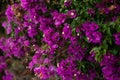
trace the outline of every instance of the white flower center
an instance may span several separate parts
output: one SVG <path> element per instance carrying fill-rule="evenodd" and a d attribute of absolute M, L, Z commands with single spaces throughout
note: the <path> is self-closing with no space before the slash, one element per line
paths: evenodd
<path fill-rule="evenodd" d="M 61 33 L 64 34 L 64 32 Z"/>
<path fill-rule="evenodd" d="M 69 26 L 66 27 L 69 28 Z"/>
<path fill-rule="evenodd" d="M 74 12 L 71 12 L 72 17 L 74 14 Z"/>
<path fill-rule="evenodd" d="M 66 2 L 67 2 L 67 0 L 63 1 Z"/>
<path fill-rule="evenodd" d="M 77 36 L 80 36 L 79 32 L 78 34 L 77 32 Z"/>

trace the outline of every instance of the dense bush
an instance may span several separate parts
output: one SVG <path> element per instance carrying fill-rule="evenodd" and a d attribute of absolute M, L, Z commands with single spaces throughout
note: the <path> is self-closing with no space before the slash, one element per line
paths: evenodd
<path fill-rule="evenodd" d="M 11 3 L 0 6 L 1 8 L 6 5 L 8 5 L 4 13 L 4 9 L 0 11 L 6 15 L 5 19 L 1 18 L 2 26 L 5 31 L 5 35 L 0 38 L 0 47 L 1 51 L 0 58 L 0 78 L 3 80 L 120 80 L 120 22 L 120 1 L 118 0 L 19 0 L 10 0 Z"/>

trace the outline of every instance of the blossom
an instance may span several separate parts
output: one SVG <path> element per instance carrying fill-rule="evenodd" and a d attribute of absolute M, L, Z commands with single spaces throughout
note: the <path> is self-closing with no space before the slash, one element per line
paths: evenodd
<path fill-rule="evenodd" d="M 52 37 L 52 41 L 56 43 L 57 42 L 60 40 L 60 34 L 57 32 L 56 32 L 52 35 L 51 39 Z"/>
<path fill-rule="evenodd" d="M 22 41 L 24 40 L 23 37 L 19 37 L 19 38 L 15 40 L 12 38 L 6 38 L 8 39 L 5 38 L 3 42 L 3 44 L 2 42 L 0 49 L 1 47 L 2 51 L 6 53 L 5 56 L 7 57 L 11 57 L 13 55 L 18 58 L 22 57 L 23 55 L 24 57 L 25 50 L 24 52 L 23 46 L 23 42 Z"/>
<path fill-rule="evenodd" d="M 74 58 L 77 60 L 82 60 L 84 58 L 85 54 L 85 49 L 81 47 L 81 46 L 76 43 L 77 44 L 71 44 L 68 48 L 68 54 L 73 54 Z"/>
<path fill-rule="evenodd" d="M 66 23 L 65 25 L 64 23 L 63 32 L 62 30 L 62 35 L 65 39 L 69 39 L 72 35 L 72 31 L 70 25 Z"/>
<path fill-rule="evenodd" d="M 85 31 L 94 31 L 98 30 L 99 27 L 97 23 L 88 21 L 86 21 L 86 22 L 82 24 L 82 30 Z"/>
<path fill-rule="evenodd" d="M 95 15 L 95 10 L 91 8 L 90 8 L 87 10 L 88 14 L 89 14 L 93 16 Z"/>
<path fill-rule="evenodd" d="M 5 70 L 5 74 L 6 75 L 2 76 L 2 80 L 13 80 L 13 74 L 12 74 L 7 70 Z"/>
<path fill-rule="evenodd" d="M 5 61 L 5 57 L 4 56 L 0 56 L 0 72 L 5 71 L 3 70 L 7 68 L 7 65 Z"/>
<path fill-rule="evenodd" d="M 32 20 L 35 24 L 39 23 L 40 16 L 44 13 L 48 12 L 47 11 L 47 7 L 44 0 L 32 0 L 34 1 L 26 0 L 20 0 L 21 2 L 22 9 L 23 7 L 26 11 L 27 12 L 24 16 L 25 20 L 26 19 Z"/>
<path fill-rule="evenodd" d="M 29 26 L 28 31 L 28 35 L 32 38 L 38 34 L 37 29 L 33 26 Z"/>
<path fill-rule="evenodd" d="M 5 15 L 6 15 L 9 22 L 11 22 L 14 18 L 14 13 L 12 9 L 12 6 L 8 6 L 7 11 L 6 9 Z"/>
<path fill-rule="evenodd" d="M 26 45 L 27 47 L 30 46 L 30 41 L 28 40 L 26 40 L 23 42 L 25 47 Z"/>
<path fill-rule="evenodd" d="M 115 44 L 118 45 L 120 45 L 120 32 L 117 33 L 113 35 L 115 40 Z"/>
<path fill-rule="evenodd" d="M 67 60 L 63 60 L 58 64 L 57 69 L 58 76 L 59 74 L 61 76 L 63 80 L 68 80 L 66 79 L 72 80 L 74 76 L 75 72 L 76 74 L 77 69 L 75 64 L 74 63 L 74 59 L 73 59 L 69 57 L 70 58 L 65 59 Z"/>
<path fill-rule="evenodd" d="M 34 37 L 38 34 L 38 32 L 36 24 L 33 24 L 35 23 L 25 21 L 23 25 L 24 25 L 24 29 L 22 30 L 27 29 L 27 34 L 28 32 L 29 37 L 33 38 Z"/>
<path fill-rule="evenodd" d="M 70 18 L 76 18 L 77 15 L 76 10 L 72 9 L 74 10 L 69 10 L 67 14 Z"/>
<path fill-rule="evenodd" d="M 72 4 L 72 0 L 64 0 L 64 4 L 66 7 L 70 7 Z"/>
<path fill-rule="evenodd" d="M 103 76 L 104 76 L 106 80 L 119 80 L 120 78 L 120 68 L 119 63 L 120 59 L 119 61 L 119 56 L 116 56 L 108 53 L 104 55 L 103 58 L 103 59 L 100 63 L 100 64 L 102 68 Z"/>
<path fill-rule="evenodd" d="M 95 57 L 95 52 L 93 51 L 91 51 L 90 54 L 89 53 L 86 57 L 86 59 L 91 62 L 96 62 Z"/>
<path fill-rule="evenodd" d="M 10 66 L 7 67 L 7 58 L 11 59 L 14 58 L 14 59 L 19 58 L 18 62 L 19 60 L 23 58 L 29 60 L 26 63 L 29 61 L 28 66 L 29 70 L 34 72 L 35 76 L 36 76 L 41 80 L 49 80 L 47 79 L 53 80 L 52 78 L 54 77 L 58 78 L 54 80 L 91 80 L 97 79 L 95 80 L 102 80 L 103 78 L 106 80 L 120 80 L 120 54 L 114 55 L 111 53 L 106 53 L 104 56 L 102 52 L 114 50 L 114 48 L 112 48 L 112 44 L 106 49 L 106 48 L 102 51 L 98 51 L 103 49 L 104 47 L 103 45 L 99 45 L 99 44 L 104 44 L 104 42 L 102 43 L 103 35 L 107 31 L 101 30 L 106 25 L 102 24 L 107 20 L 111 20 L 115 21 L 117 18 L 119 14 L 120 10 L 120 6 L 118 1 L 116 0 L 103 0 L 100 2 L 92 1 L 86 0 L 88 1 L 72 0 L 54 0 L 56 1 L 51 0 L 45 1 L 47 0 L 18 0 L 18 4 L 12 4 L 12 6 L 8 6 L 7 10 L 6 10 L 5 14 L 7 17 L 7 22 L 3 22 L 2 26 L 5 29 L 8 36 L 5 37 L 0 39 L 0 49 L 4 53 L 0 55 L 0 70 L 3 74 L 2 79 L 5 80 L 13 80 L 13 74 L 10 73 L 6 68 L 10 69 L 15 65 L 8 67 Z M 113 34 L 114 39 L 116 45 L 120 45 L 119 32 Z M 101 62 L 97 62 L 96 58 L 101 58 Z M 20 20 L 16 19 L 17 16 L 20 16 L 22 18 Z M 86 15 L 85 17 L 86 12 L 90 15 L 88 19 Z M 100 24 L 104 25 L 99 29 L 99 24 Z M 94 50 L 98 52 L 94 53 L 96 52 L 90 52 Z M 111 32 L 113 33 L 115 29 L 114 28 Z M 87 6 L 81 6 L 85 4 L 87 4 Z M 116 46 L 115 48 L 115 52 L 117 50 Z M 95 10 L 97 13 L 99 14 L 95 14 Z M 16 14 L 17 11 L 20 14 Z M 78 11 L 80 15 L 79 17 L 78 15 Z M 13 60 L 13 64 L 14 62 L 16 60 Z M 94 4 L 96 4 L 95 8 Z M 73 27 L 70 25 L 74 25 Z M 105 40 L 107 39 L 103 40 L 107 43 Z M 60 3 L 63 2 L 63 4 Z"/>
<path fill-rule="evenodd" d="M 21 6 L 27 10 L 34 9 L 41 9 L 41 8 L 41 6 L 43 6 L 44 6 L 44 1 L 45 0 L 35 0 L 31 1 L 25 0 L 21 0 Z M 44 7 L 42 7 L 42 8 L 44 8 Z M 38 3 L 39 3 L 39 4 L 38 5 Z M 43 4 L 43 5 L 41 5 L 42 4 Z"/>
<path fill-rule="evenodd" d="M 102 34 L 100 32 L 96 31 L 97 32 L 86 32 L 86 35 L 89 42 L 96 43 L 101 43 L 102 38 Z"/>
<path fill-rule="evenodd" d="M 44 33 L 43 39 L 45 42 L 49 42 L 54 32 L 54 29 L 53 28 L 49 28 L 45 30 L 44 30 L 43 34 Z"/>
<path fill-rule="evenodd" d="M 49 78 L 50 78 L 51 74 L 53 77 L 54 75 L 55 68 L 53 66 L 49 66 L 49 68 L 48 68 L 44 66 L 40 66 L 36 68 L 35 67 L 34 72 L 40 79 L 45 80 Z"/>
<path fill-rule="evenodd" d="M 7 64 L 5 62 L 1 62 L 0 65 L 0 72 L 2 72 L 6 67 L 7 69 Z"/>
<path fill-rule="evenodd" d="M 10 23 L 6 22 L 3 22 L 2 25 L 6 30 L 6 33 L 9 34 L 12 32 L 12 25 L 11 27 Z"/>
<path fill-rule="evenodd" d="M 39 67 L 34 69 L 35 74 L 41 79 L 46 79 L 50 77 L 49 75 L 50 75 L 48 71 L 48 69 L 43 66 L 41 66 Z"/>
<path fill-rule="evenodd" d="M 55 11 L 54 13 L 53 11 L 53 20 L 55 20 L 55 23 L 53 23 L 57 26 L 55 27 L 58 27 L 65 22 L 66 18 L 66 15 L 62 13 L 59 13 Z"/>
<path fill-rule="evenodd" d="M 40 17 L 39 22 L 40 22 L 40 26 L 39 29 L 44 32 L 44 30 L 46 30 L 51 26 L 55 23 L 54 22 L 52 18 Z"/>
<path fill-rule="evenodd" d="M 102 37 L 102 33 L 98 31 L 99 27 L 98 24 L 97 24 L 93 22 L 86 22 L 82 24 L 82 31 L 85 32 L 86 37 L 87 35 L 88 42 L 97 43 L 101 43 Z"/>

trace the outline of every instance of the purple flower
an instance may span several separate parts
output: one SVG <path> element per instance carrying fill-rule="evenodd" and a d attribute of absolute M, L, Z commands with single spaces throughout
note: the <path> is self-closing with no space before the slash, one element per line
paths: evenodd
<path fill-rule="evenodd" d="M 96 72 L 93 67 L 92 69 L 91 67 L 90 71 L 89 69 L 86 75 L 87 75 L 87 80 L 94 80 L 98 77 Z"/>
<path fill-rule="evenodd" d="M 52 41 L 56 43 L 57 42 L 60 40 L 60 34 L 57 32 L 56 32 L 52 35 L 51 39 L 52 37 Z"/>
<path fill-rule="evenodd" d="M 66 7 L 70 7 L 72 4 L 72 0 L 64 0 L 64 4 Z"/>
<path fill-rule="evenodd" d="M 13 80 L 13 74 L 12 74 L 7 70 L 5 70 L 5 76 L 2 76 L 2 80 Z"/>
<path fill-rule="evenodd" d="M 100 62 L 101 68 L 102 66 L 102 71 L 103 75 L 106 80 L 119 80 L 120 78 L 120 73 L 119 68 L 120 70 L 120 65 L 119 64 L 120 60 L 119 56 L 117 56 L 110 54 L 106 54 L 103 56 L 103 60 Z"/>
<path fill-rule="evenodd" d="M 2 50 L 2 51 L 6 53 L 5 56 L 7 57 L 11 57 L 13 55 L 18 58 L 22 57 L 23 56 L 24 56 L 25 51 L 24 53 L 23 42 L 21 41 L 24 41 L 23 37 L 19 37 L 19 38 L 15 40 L 12 38 L 10 38 L 4 39 L 2 46 L 0 47 Z"/>
<path fill-rule="evenodd" d="M 59 64 L 58 62 L 57 69 L 58 76 L 59 74 L 62 78 L 62 80 L 73 80 L 73 78 L 77 71 L 77 68 L 74 62 L 74 59 L 69 57 L 70 58 L 65 59 L 67 60 L 62 60 Z"/>
<path fill-rule="evenodd" d="M 85 73 L 84 73 L 80 71 L 78 71 L 76 77 L 75 75 L 76 80 L 81 80 L 79 79 L 84 80 L 90 80 Z"/>
<path fill-rule="evenodd" d="M 5 15 L 6 15 L 9 22 L 11 22 L 12 21 L 14 16 L 14 12 L 12 11 L 12 7 L 10 6 L 9 5 L 5 13 Z"/>
<path fill-rule="evenodd" d="M 115 22 L 117 20 L 118 16 L 113 16 L 111 20 L 111 21 Z"/>
<path fill-rule="evenodd" d="M 77 26 L 76 29 L 77 34 L 78 33 L 82 31 L 80 26 Z"/>
<path fill-rule="evenodd" d="M 120 32 L 117 33 L 113 35 L 115 40 L 115 44 L 118 45 L 120 45 Z"/>
<path fill-rule="evenodd" d="M 71 44 L 77 44 L 78 42 L 78 38 L 75 36 L 73 36 L 70 38 Z"/>
<path fill-rule="evenodd" d="M 102 68 L 103 74 L 106 79 L 110 79 L 111 76 L 109 75 L 112 75 L 115 70 L 114 69 L 112 66 L 108 65 L 109 66 L 106 66 Z"/>
<path fill-rule="evenodd" d="M 40 46 L 35 45 L 34 50 L 35 48 L 35 53 L 33 57 L 32 56 L 32 60 L 29 64 L 29 69 L 32 70 L 36 68 L 36 65 L 46 65 L 50 64 L 50 60 L 51 61 L 49 58 L 43 58 L 43 55 L 46 55 L 48 53 L 47 50 L 44 50 L 39 47 Z"/>
<path fill-rule="evenodd" d="M 53 66 L 49 66 L 49 68 L 48 68 L 44 66 L 40 66 L 36 68 L 35 67 L 34 72 L 37 76 L 39 78 L 43 80 L 45 80 L 49 78 L 50 78 L 51 74 L 53 77 L 54 75 L 55 68 Z"/>
<path fill-rule="evenodd" d="M 114 55 L 110 53 L 106 53 L 103 57 L 103 58 L 100 64 L 102 66 L 111 64 L 111 65 L 116 63 L 119 59 L 119 57 L 115 56 Z"/>
<path fill-rule="evenodd" d="M 7 64 L 4 62 L 0 62 L 0 72 L 2 72 L 6 67 L 7 69 Z"/>
<path fill-rule="evenodd" d="M 52 50 L 53 54 L 54 52 L 54 51 L 57 47 L 58 49 L 58 44 L 56 43 L 58 43 L 60 38 L 60 34 L 58 32 L 54 32 L 54 29 L 53 28 L 49 28 L 45 30 L 44 30 L 43 34 L 44 33 L 43 37 L 43 41 L 44 41 L 49 45 L 51 49 L 49 50 Z"/>
<path fill-rule="evenodd" d="M 48 44 L 50 40 L 51 42 L 51 38 L 54 33 L 54 29 L 53 28 L 49 28 L 43 31 L 44 34 L 43 37 L 43 41 L 47 42 Z"/>
<path fill-rule="evenodd" d="M 68 26 L 70 25 L 66 23 L 65 25 L 64 23 L 63 31 L 62 32 L 62 36 L 66 39 L 70 39 L 72 36 L 72 30 L 70 26 Z"/>
<path fill-rule="evenodd" d="M 87 10 L 88 14 L 89 14 L 93 16 L 95 15 L 95 10 L 91 8 L 90 8 Z"/>
<path fill-rule="evenodd" d="M 103 9 L 99 9 L 101 15 L 102 14 L 109 14 L 110 12 L 111 11 L 107 8 L 101 8 Z"/>
<path fill-rule="evenodd" d="M 96 62 L 95 57 L 95 52 L 93 51 L 91 52 L 90 53 L 90 54 L 86 56 L 86 59 L 91 62 Z"/>
<path fill-rule="evenodd" d="M 54 13 L 53 11 L 53 20 L 55 20 L 55 24 L 57 28 L 58 27 L 65 22 L 66 18 L 66 15 L 62 13 L 59 13 L 55 11 Z"/>
<path fill-rule="evenodd" d="M 45 1 L 46 0 L 31 0 L 33 1 L 27 0 L 21 0 L 21 5 L 26 11 L 27 9 L 27 12 L 24 16 L 25 19 L 29 19 L 30 20 L 36 24 L 40 23 L 39 22 L 39 20 L 42 14 L 47 12 L 48 11 L 47 8 Z"/>
<path fill-rule="evenodd" d="M 76 10 L 73 9 L 73 10 L 68 11 L 67 15 L 71 18 L 76 18 L 77 15 Z"/>
<path fill-rule="evenodd" d="M 38 67 L 34 69 L 34 73 L 41 79 L 47 79 L 51 76 L 48 75 L 50 75 L 48 69 L 43 66 L 39 66 L 41 67 Z"/>
<path fill-rule="evenodd" d="M 98 31 L 99 26 L 97 25 L 99 24 L 95 24 L 97 23 L 86 21 L 88 22 L 83 23 L 82 26 L 82 31 L 85 32 L 85 36 L 86 35 L 89 42 L 96 43 L 101 43 L 102 35 L 102 33 Z"/>
<path fill-rule="evenodd" d="M 44 0 L 31 0 L 33 1 L 25 0 L 21 0 L 21 6 L 27 10 L 35 8 L 33 9 L 40 9 L 45 7 L 41 7 L 45 5 L 44 2 Z M 43 5 L 42 6 L 42 4 L 43 4 Z"/>
<path fill-rule="evenodd" d="M 41 64 L 41 60 L 39 60 L 43 58 L 41 58 L 42 52 L 40 50 L 36 50 L 36 52 L 34 56 L 33 55 L 32 60 L 33 61 L 29 62 L 29 69 L 31 70 L 36 67 L 34 66 L 39 63 L 40 64 Z"/>
<path fill-rule="evenodd" d="M 68 54 L 72 54 L 70 55 L 75 56 L 73 57 L 77 60 L 82 60 L 84 58 L 85 54 L 85 49 L 81 47 L 81 46 L 76 43 L 77 44 L 71 44 L 68 48 Z"/>
<path fill-rule="evenodd" d="M 97 32 L 86 32 L 86 35 L 89 42 L 96 43 L 101 43 L 102 37 L 102 36 L 101 32 L 95 31 Z"/>
<path fill-rule="evenodd" d="M 54 24 L 54 22 L 52 18 L 40 17 L 39 21 L 40 23 L 40 27 L 38 28 L 42 31 L 46 30 L 47 29 Z"/>
<path fill-rule="evenodd" d="M 88 21 L 82 24 L 82 30 L 85 31 L 94 31 L 98 30 L 99 27 L 98 24 L 94 23 L 96 22 L 90 22 Z"/>
<path fill-rule="evenodd" d="M 23 42 L 25 47 L 26 45 L 27 47 L 30 45 L 30 41 L 28 40 L 26 40 Z"/>
<path fill-rule="evenodd" d="M 5 57 L 4 56 L 0 56 L 0 72 L 1 72 L 5 69 L 7 68 L 7 64 L 5 62 Z"/>
<path fill-rule="evenodd" d="M 12 32 L 12 25 L 11 27 L 10 23 L 6 22 L 3 22 L 2 25 L 6 30 L 6 33 L 9 34 Z"/>
<path fill-rule="evenodd" d="M 24 29 L 28 28 L 27 29 L 27 32 L 30 38 L 31 37 L 32 38 L 36 36 L 38 33 L 36 24 L 35 24 L 31 22 L 24 22 L 23 26 L 24 24 Z"/>
<path fill-rule="evenodd" d="M 38 34 L 37 29 L 33 26 L 29 26 L 28 31 L 28 35 L 32 38 Z"/>

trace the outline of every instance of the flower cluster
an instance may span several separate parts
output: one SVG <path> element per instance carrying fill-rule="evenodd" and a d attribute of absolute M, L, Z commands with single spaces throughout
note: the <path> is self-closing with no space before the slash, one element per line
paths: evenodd
<path fill-rule="evenodd" d="M 5 56 L 7 57 L 11 57 L 13 55 L 16 57 L 20 58 L 21 57 L 25 55 L 24 52 L 25 54 L 24 48 L 23 50 L 24 46 L 23 44 L 25 44 L 21 41 L 25 41 L 23 37 L 20 38 L 16 40 L 12 39 L 13 38 L 4 39 L 4 37 L 1 41 L 1 44 L 0 49 L 4 50 L 2 51 L 6 53 Z"/>
<path fill-rule="evenodd" d="M 13 80 L 13 74 L 12 74 L 8 71 L 6 69 L 5 73 L 5 76 L 2 77 L 2 80 Z"/>
<path fill-rule="evenodd" d="M 72 4 L 72 0 L 64 0 L 64 4 L 66 7 L 70 7 Z"/>
<path fill-rule="evenodd" d="M 13 74 L 8 71 L 7 69 L 8 67 L 6 61 L 5 63 L 6 57 L 2 56 L 0 56 L 0 74 L 2 75 L 2 78 L 0 79 L 5 80 L 13 80 Z M 2 74 L 1 73 L 4 73 L 4 75 Z"/>
<path fill-rule="evenodd" d="M 9 67 L 14 67 L 8 65 L 7 59 L 17 59 L 22 60 L 23 58 L 27 60 L 25 63 L 28 65 L 26 66 L 30 71 L 34 73 L 34 76 L 38 77 L 41 80 L 70 80 L 104 80 L 102 79 L 109 80 L 120 80 L 120 68 L 119 61 L 120 63 L 119 50 L 120 41 L 119 39 L 120 33 L 114 33 L 119 30 L 115 29 L 115 27 L 119 22 L 112 26 L 111 20 L 108 20 L 109 23 L 103 22 L 106 20 L 103 16 L 114 17 L 118 17 L 120 9 L 119 7 L 120 5 L 117 0 L 103 0 L 100 2 L 94 1 L 64 0 L 63 2 L 58 0 L 19 0 L 21 1 L 8 6 L 5 13 L 7 20 L 1 24 L 5 30 L 8 36 L 0 38 L 0 50 L 4 53 L 0 55 L 0 74 L 4 73 L 2 76 L 2 80 L 12 80 L 16 79 L 14 74 L 10 73 Z M 114 38 L 115 43 L 112 42 Z M 96 14 L 97 11 L 100 14 Z M 94 7 L 95 3 L 97 5 Z M 102 19 L 101 18 L 102 15 Z"/>
<path fill-rule="evenodd" d="M 104 55 L 103 59 L 100 64 L 102 68 L 103 76 L 104 76 L 106 80 L 119 80 L 120 78 L 120 66 L 119 61 L 120 63 L 120 57 L 119 56 L 115 56 L 111 54 L 107 54 L 105 55 Z"/>
<path fill-rule="evenodd" d="M 83 28 L 81 29 L 85 32 L 85 36 L 86 35 L 89 42 L 96 43 L 101 43 L 102 37 L 102 36 L 101 32 L 98 31 L 99 27 L 98 24 L 97 24 L 93 22 L 88 22 L 90 21 L 83 23 L 82 26 Z"/>

